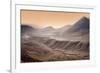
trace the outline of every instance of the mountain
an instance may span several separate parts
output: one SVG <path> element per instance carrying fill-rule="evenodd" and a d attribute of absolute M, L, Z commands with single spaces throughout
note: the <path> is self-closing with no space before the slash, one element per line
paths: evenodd
<path fill-rule="evenodd" d="M 52 33 L 52 32 L 56 30 L 52 27 L 50 26 L 49 26 L 41 29 L 40 28 L 40 32 L 46 34 Z"/>
<path fill-rule="evenodd" d="M 81 30 L 89 30 L 89 19 L 87 17 L 83 17 L 73 25 L 68 31 L 73 32 L 79 32 Z"/>
<path fill-rule="evenodd" d="M 37 30 L 37 34 L 35 35 L 38 35 L 42 37 L 46 37 L 53 36 L 53 34 L 55 30 L 53 27 L 49 26 L 48 27 L 42 28 Z"/>
<path fill-rule="evenodd" d="M 32 27 L 27 25 L 21 25 L 21 32 L 22 34 L 27 32 L 34 31 L 36 29 Z"/>
<path fill-rule="evenodd" d="M 60 37 L 65 38 L 69 40 L 73 40 L 80 41 L 78 40 L 83 41 L 89 41 L 89 19 L 85 17 L 83 17 L 72 26 L 68 29 L 63 32 L 60 36 Z"/>

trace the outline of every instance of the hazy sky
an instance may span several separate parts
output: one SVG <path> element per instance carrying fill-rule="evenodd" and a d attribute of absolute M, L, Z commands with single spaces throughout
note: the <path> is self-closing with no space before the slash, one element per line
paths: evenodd
<path fill-rule="evenodd" d="M 55 12 L 45 11 L 41 11 L 27 10 L 21 10 L 21 24 L 25 24 L 30 25 L 36 27 L 42 28 L 46 27 L 51 26 L 55 28 L 59 28 L 64 26 L 67 25 L 71 25 L 78 21 L 80 18 L 84 16 L 89 17 L 89 13 L 82 13 L 76 12 L 78 13 L 72 12 Z"/>

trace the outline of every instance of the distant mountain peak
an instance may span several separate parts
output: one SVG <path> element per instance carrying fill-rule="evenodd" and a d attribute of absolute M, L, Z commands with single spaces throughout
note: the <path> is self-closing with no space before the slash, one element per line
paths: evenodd
<path fill-rule="evenodd" d="M 80 19 L 87 19 L 85 20 L 90 19 L 84 16 Z"/>
<path fill-rule="evenodd" d="M 89 18 L 88 18 L 84 16 L 85 17 L 83 17 L 77 22 L 75 23 L 82 22 L 89 21 Z"/>
<path fill-rule="evenodd" d="M 75 32 L 80 30 L 89 29 L 89 18 L 85 17 L 83 17 L 75 23 L 69 30 L 70 31 L 74 31 Z"/>

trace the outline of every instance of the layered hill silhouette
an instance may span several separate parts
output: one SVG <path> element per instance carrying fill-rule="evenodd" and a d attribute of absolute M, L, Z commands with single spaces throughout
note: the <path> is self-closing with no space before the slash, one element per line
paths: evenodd
<path fill-rule="evenodd" d="M 81 41 L 89 41 L 89 19 L 85 17 L 82 18 L 78 21 L 71 27 L 67 30 L 63 32 L 65 33 L 62 34 L 62 36 L 66 38 L 67 37 L 69 39 Z"/>
<path fill-rule="evenodd" d="M 74 24 L 70 26 L 64 26 L 60 28 L 56 29 L 50 26 L 44 28 L 38 29 L 40 28 L 35 28 L 32 26 L 25 25 L 21 25 L 21 61 L 24 62 L 39 62 L 52 61 L 56 61 L 73 60 L 82 60 L 89 59 L 89 18 L 83 17 Z"/>
<path fill-rule="evenodd" d="M 81 30 L 88 30 L 89 28 L 89 19 L 85 17 L 83 17 L 73 25 L 68 31 L 73 32 L 79 32 Z"/>

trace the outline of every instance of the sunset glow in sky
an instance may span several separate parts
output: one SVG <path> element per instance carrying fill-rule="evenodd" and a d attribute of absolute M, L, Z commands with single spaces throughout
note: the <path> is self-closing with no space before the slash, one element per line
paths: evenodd
<path fill-rule="evenodd" d="M 89 13 L 85 13 L 75 12 L 57 12 L 43 11 L 28 10 L 21 10 L 21 24 L 25 24 L 35 27 L 42 28 L 46 27 L 51 26 L 55 28 L 59 28 L 64 26 L 67 25 L 72 25 L 76 22 L 81 18 L 84 16 L 89 17 Z"/>

